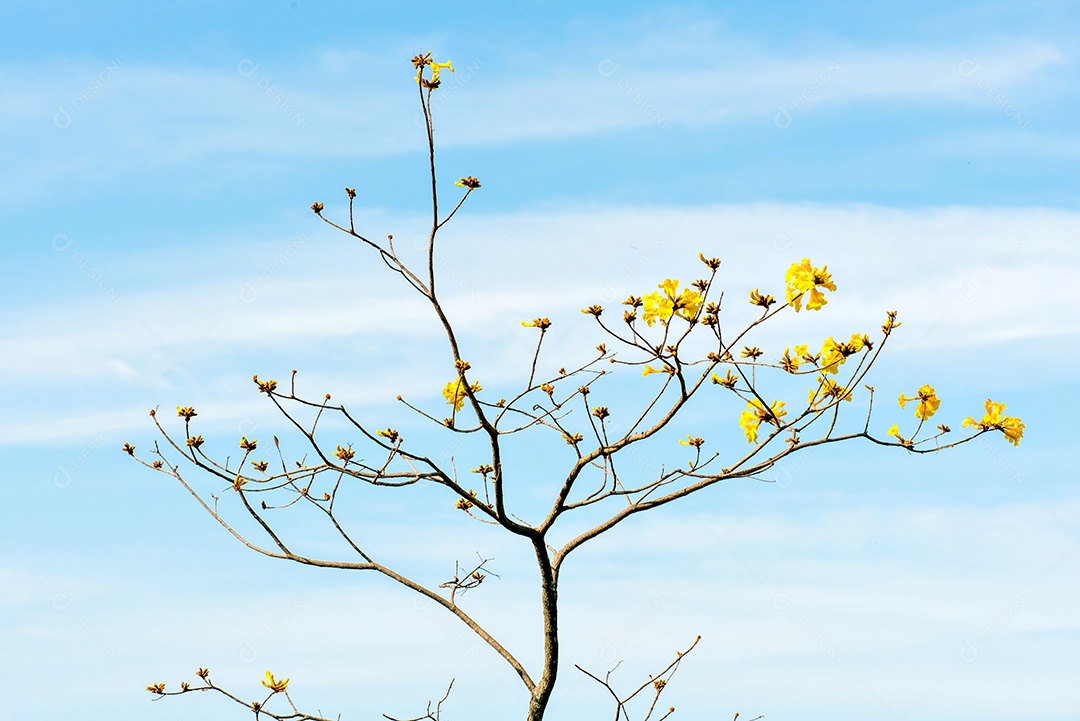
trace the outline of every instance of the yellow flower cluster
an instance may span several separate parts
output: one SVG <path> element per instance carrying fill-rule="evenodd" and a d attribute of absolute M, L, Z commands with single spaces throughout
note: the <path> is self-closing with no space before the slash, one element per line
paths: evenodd
<path fill-rule="evenodd" d="M 811 310 L 818 310 L 826 304 L 827 300 L 819 288 L 836 291 L 836 286 L 827 270 L 827 266 L 813 268 L 809 259 L 805 258 L 790 266 L 786 274 L 786 300 L 797 312 L 801 310 L 803 301 L 806 300 L 806 309 Z M 804 296 L 809 291 L 809 298 Z"/>
<path fill-rule="evenodd" d="M 253 382 L 257 385 L 260 392 L 269 394 L 276 390 L 278 384 L 276 380 L 260 381 L 257 375 L 253 375 Z"/>
<path fill-rule="evenodd" d="M 265 673 L 265 680 L 262 681 L 262 685 L 270 689 L 273 693 L 284 692 L 286 689 L 290 679 L 288 678 L 277 680 L 271 672 L 268 669 Z"/>
<path fill-rule="evenodd" d="M 550 328 L 552 323 L 549 318 L 543 317 L 545 318 L 537 318 L 530 321 L 522 321 L 521 325 L 525 327 L 535 327 L 543 331 L 545 331 Z"/>
<path fill-rule="evenodd" d="M 459 378 L 446 384 L 442 392 L 448 404 L 454 405 L 455 410 L 461 410 L 467 397 L 467 393 L 463 379 Z M 483 389 L 478 382 L 474 382 L 469 386 L 469 390 L 474 394 L 479 392 Z"/>
<path fill-rule="evenodd" d="M 830 336 L 823 344 L 820 354 L 819 367 L 822 372 L 836 374 L 840 365 L 844 363 L 848 357 L 870 346 L 870 339 L 865 335 L 853 334 L 848 342 L 837 342 Z M 801 352 L 805 355 L 805 346 L 796 346 L 796 352 Z"/>
<path fill-rule="evenodd" d="M 376 435 L 387 439 L 392 443 L 399 441 L 400 436 L 399 432 L 396 430 L 388 427 L 386 430 L 377 430 Z"/>
<path fill-rule="evenodd" d="M 437 88 L 440 84 L 440 74 L 442 69 L 449 69 L 453 74 L 454 70 L 450 61 L 440 63 L 433 60 L 431 56 L 431 52 L 416 55 L 412 58 L 412 62 L 417 71 L 415 79 L 417 83 L 430 90 Z M 432 75 L 430 80 L 423 77 L 424 67 L 431 67 Z"/>
<path fill-rule="evenodd" d="M 763 421 L 779 427 L 781 420 L 786 414 L 784 401 L 773 401 L 768 408 L 758 398 L 749 400 L 747 409 L 743 411 L 740 417 L 740 423 L 749 443 L 756 443 L 758 428 Z"/>
<path fill-rule="evenodd" d="M 1026 426 L 1016 417 L 1002 415 L 1006 408 L 1005 404 L 992 402 L 989 398 L 984 404 L 986 411 L 982 419 L 977 421 L 970 416 L 965 418 L 961 424 L 965 427 L 975 427 L 981 430 L 1001 430 L 1007 441 L 1017 447 L 1022 437 Z"/>
<path fill-rule="evenodd" d="M 720 385 L 733 390 L 739 379 L 730 369 L 728 369 L 724 378 L 720 378 L 716 373 L 712 374 L 711 379 L 712 383 Z"/>
<path fill-rule="evenodd" d="M 840 384 L 824 375 L 821 375 L 818 388 L 810 390 L 808 396 L 808 402 L 812 406 L 819 406 L 824 403 L 828 402 L 832 399 L 837 399 L 850 402 L 852 399 L 852 389 L 840 385 Z"/>
<path fill-rule="evenodd" d="M 933 416 L 938 409 L 941 402 L 936 393 L 934 388 L 928 385 L 924 385 L 918 389 L 916 396 L 910 398 L 905 397 L 902 393 L 898 400 L 900 407 L 903 409 L 908 401 L 919 401 L 915 411 L 915 417 L 921 420 L 926 420 Z"/>
<path fill-rule="evenodd" d="M 643 305 L 643 318 L 648 325 L 652 326 L 658 321 L 665 326 L 674 315 L 678 315 L 687 320 L 693 320 L 702 306 L 703 298 L 699 292 L 691 288 L 685 288 L 679 291 L 679 280 L 667 279 L 657 287 L 663 292 L 654 292 L 646 295 L 641 298 Z"/>

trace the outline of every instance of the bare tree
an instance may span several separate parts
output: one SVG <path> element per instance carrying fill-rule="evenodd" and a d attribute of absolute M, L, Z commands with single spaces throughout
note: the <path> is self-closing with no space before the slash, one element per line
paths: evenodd
<path fill-rule="evenodd" d="M 303 439 L 307 450 L 301 460 L 288 460 L 276 436 L 273 462 L 258 457 L 259 441 L 239 438 L 240 460 L 215 460 L 203 452 L 204 439 L 193 427 L 197 412 L 190 406 L 176 407 L 183 432 L 168 429 L 154 410 L 150 413 L 165 442 L 154 444 L 151 460 L 142 460 L 129 443 L 123 449 L 147 466 L 175 478 L 218 523 L 244 545 L 266 556 L 313 566 L 371 572 L 386 577 L 441 606 L 480 638 L 511 667 L 528 693 L 527 720 L 543 719 L 560 670 L 559 580 L 561 568 L 574 551 L 633 516 L 676 502 L 726 480 L 760 477 L 787 456 L 816 447 L 861 440 L 914 453 L 938 452 L 996 430 L 1017 445 L 1025 428 L 1019 419 L 1004 415 L 1005 406 L 988 400 L 984 417 L 962 421 L 972 432 L 948 443 L 949 426 L 928 424 L 941 402 L 929 384 L 898 401 L 915 405 L 913 431 L 893 426 L 883 435 L 871 431 L 874 389 L 864 381 L 899 323 L 896 311 L 887 311 L 879 332 L 854 334 L 847 340 L 826 339 L 818 352 L 800 345 L 769 354 L 752 344 L 757 328 L 782 313 L 820 310 L 837 287 L 826 267 L 804 259 L 788 268 L 781 301 L 754 288 L 748 295 L 757 316 L 732 333 L 721 324 L 723 294 L 715 287 L 721 260 L 699 254 L 703 277 L 685 285 L 667 278 L 653 292 L 627 298 L 614 319 L 598 304 L 581 309 L 594 318 L 603 341 L 587 361 L 549 373 L 540 355 L 553 323 L 543 316 L 522 323 L 538 333 L 534 352 L 518 386 L 501 399 L 488 398 L 476 377 L 485 367 L 467 354 L 437 291 L 436 243 L 439 232 L 482 185 L 474 176 L 459 177 L 460 197 L 449 212 L 440 212 L 431 101 L 450 65 L 425 53 L 412 58 L 427 135 L 431 206 L 425 268 L 410 267 L 398 253 L 391 236 L 375 241 L 354 220 L 355 189 L 348 188 L 348 221 L 326 218 L 322 202 L 311 208 L 325 222 L 363 244 L 429 305 L 446 335 L 448 380 L 442 392 L 450 409 L 448 418 L 399 397 L 403 404 L 450 433 L 480 439 L 486 462 L 471 470 L 473 485 L 460 478 L 456 467 L 407 442 L 395 428 L 376 428 L 326 396 L 314 400 L 296 392 L 296 370 L 286 386 L 254 376 L 254 383 Z M 500 528 L 531 549 L 543 616 L 543 662 L 530 670 L 461 604 L 461 594 L 482 584 L 490 573 L 482 557 L 473 566 L 456 567 L 452 579 L 442 583 L 416 579 L 382 562 L 377 544 L 361 542 L 339 517 L 339 498 L 360 486 L 400 488 L 419 484 L 441 489 L 458 511 Z M 738 421 L 748 445 L 730 456 L 707 452 L 705 437 L 686 436 L 681 457 L 647 478 L 624 470 L 619 461 L 633 447 L 658 436 L 693 400 L 706 393 L 731 394 L 746 405 Z M 567 449 L 564 466 L 552 458 L 544 473 L 553 482 L 548 510 L 531 519 L 509 506 L 507 490 L 518 481 L 504 456 L 505 438 L 526 432 Z M 288 537 L 275 527 L 274 515 L 299 504 L 313 508 L 343 541 L 347 558 L 314 556 L 302 551 L 303 538 Z M 158 696 L 213 691 L 271 719 L 323 719 L 295 709 L 284 681 L 266 672 L 267 697 L 249 702 L 211 683 L 207 669 L 198 669 L 203 683 L 168 692 L 160 682 L 147 688 Z M 656 385 L 638 409 L 615 416 L 607 406 L 590 402 L 610 368 L 636 368 Z M 208 476 L 223 481 L 265 537 L 261 539 L 242 533 L 211 492 L 189 480 L 177 456 Z M 614 691 L 609 678 L 584 671 L 605 687 L 614 700 L 616 717 L 629 719 L 627 703 L 651 687 L 653 695 L 644 718 L 665 718 L 673 712 L 655 708 L 660 694 L 694 641 L 671 665 L 624 697 Z M 327 441 L 319 422 L 331 414 L 345 421 L 365 450 Z M 806 401 L 788 405 L 770 392 L 771 379 L 802 379 Z M 584 529 L 556 544 L 552 531 L 571 518 L 590 518 Z M 840 422 L 856 396 L 866 399 L 862 422 Z M 438 719 L 444 698 L 431 708 L 420 719 Z M 275 696 L 285 700 L 283 710 L 272 712 L 265 707 Z"/>

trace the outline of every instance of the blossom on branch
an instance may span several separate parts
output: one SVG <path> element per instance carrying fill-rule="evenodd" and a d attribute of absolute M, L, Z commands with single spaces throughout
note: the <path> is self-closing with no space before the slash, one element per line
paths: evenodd
<path fill-rule="evenodd" d="M 908 401 L 919 401 L 915 411 L 915 416 L 921 420 L 929 419 L 936 412 L 940 405 L 940 400 L 936 394 L 934 388 L 928 385 L 924 385 L 918 389 L 916 396 L 909 398 L 901 394 L 899 398 L 899 405 L 903 409 Z"/>
<path fill-rule="evenodd" d="M 437 88 L 440 84 L 440 74 L 442 69 L 449 69 L 453 74 L 454 70 L 450 61 L 440 63 L 433 60 L 431 51 L 413 57 L 412 62 L 417 71 L 415 79 L 417 83 L 430 90 Z M 430 80 L 423 77 L 424 67 L 430 67 L 432 75 Z"/>
<path fill-rule="evenodd" d="M 739 377 L 734 374 L 731 369 L 728 369 L 724 378 L 720 378 L 716 373 L 712 374 L 711 379 L 712 383 L 720 385 L 733 390 L 739 379 Z"/>
<path fill-rule="evenodd" d="M 445 386 L 442 392 L 448 404 L 454 405 L 455 410 L 461 410 L 467 397 L 464 380 L 460 377 L 452 381 L 448 382 Z M 477 381 L 469 385 L 469 389 L 474 394 L 479 392 L 483 389 Z"/>
<path fill-rule="evenodd" d="M 703 301 L 702 295 L 694 289 L 686 288 L 680 292 L 678 288 L 678 280 L 667 279 L 657 286 L 663 292 L 654 292 L 643 296 L 640 300 L 644 308 L 643 318 L 649 327 L 658 321 L 665 326 L 673 316 L 678 315 L 689 321 L 695 319 Z M 632 297 L 624 304 L 628 304 L 636 299 Z"/>
<path fill-rule="evenodd" d="M 743 411 L 740 417 L 740 423 L 749 443 L 756 443 L 758 429 L 761 423 L 765 422 L 779 427 L 781 420 L 786 414 L 785 403 L 779 400 L 773 401 L 768 408 L 758 398 L 753 398 L 748 403 L 747 409 Z"/>
<path fill-rule="evenodd" d="M 910 448 L 914 446 L 913 441 L 905 438 L 900 435 L 898 427 L 898 424 L 893 424 L 887 432 L 890 435 L 896 437 L 899 443 L 904 446 Z"/>
<path fill-rule="evenodd" d="M 832 291 L 836 291 L 836 286 L 827 270 L 827 266 L 813 268 L 809 259 L 805 257 L 800 263 L 796 263 L 790 266 L 786 274 L 786 300 L 797 312 L 801 310 L 805 294 L 809 291 L 809 297 L 805 298 L 807 310 L 818 310 L 826 304 L 827 300 L 818 288 L 822 288 Z"/>
<path fill-rule="evenodd" d="M 1006 407 L 1004 403 L 996 403 L 989 399 L 984 403 L 986 411 L 982 419 L 977 421 L 970 416 L 965 418 L 962 423 L 963 427 L 975 427 L 981 430 L 1001 430 L 1005 436 L 1007 441 L 1017 447 L 1022 437 L 1026 426 L 1016 417 L 1002 415 Z"/>
<path fill-rule="evenodd" d="M 534 327 L 538 328 L 542 331 L 546 331 L 552 324 L 549 318 L 543 317 L 545 318 L 537 318 L 530 321 L 521 321 L 521 325 L 525 327 Z"/>
<path fill-rule="evenodd" d="M 844 363 L 848 357 L 862 350 L 866 345 L 867 338 L 863 335 L 853 334 L 848 342 L 836 342 L 831 336 L 824 342 L 819 356 L 821 372 L 836 374 L 840 365 Z M 806 346 L 796 346 L 796 352 Z"/>
<path fill-rule="evenodd" d="M 265 673 L 265 680 L 262 681 L 262 685 L 270 689 L 273 693 L 284 692 L 290 679 L 286 678 L 281 680 L 276 680 L 273 674 L 268 669 Z"/>

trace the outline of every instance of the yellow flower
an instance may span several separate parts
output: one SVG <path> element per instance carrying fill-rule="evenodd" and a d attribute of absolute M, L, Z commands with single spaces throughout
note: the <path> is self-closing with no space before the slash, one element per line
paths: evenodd
<path fill-rule="evenodd" d="M 193 407 L 184 407 L 176 406 L 177 416 L 183 418 L 187 421 L 198 414 Z"/>
<path fill-rule="evenodd" d="M 889 435 L 895 436 L 900 444 L 906 447 L 911 447 L 914 445 L 912 441 L 904 438 L 900 435 L 897 424 L 893 424 L 886 433 Z"/>
<path fill-rule="evenodd" d="M 930 419 L 940 406 L 940 400 L 936 394 L 934 388 L 928 385 L 924 385 L 919 388 L 916 397 L 907 398 L 902 393 L 898 400 L 901 408 L 903 409 L 907 401 L 919 401 L 915 412 L 915 416 L 922 420 Z"/>
<path fill-rule="evenodd" d="M 757 347 L 744 346 L 741 352 L 741 358 L 748 358 L 754 361 L 764 353 Z"/>
<path fill-rule="evenodd" d="M 440 79 L 440 73 L 443 68 L 449 69 L 453 74 L 454 70 L 449 60 L 443 63 L 435 62 L 431 57 L 431 51 L 423 54 L 419 54 L 412 59 L 412 63 L 417 70 L 417 74 L 415 79 L 417 83 L 422 83 L 422 78 L 424 67 L 430 66 L 432 70 L 432 76 L 431 80 L 423 84 L 427 87 L 437 87 Z"/>
<path fill-rule="evenodd" d="M 838 399 L 850 402 L 852 399 L 852 391 L 824 375 L 819 377 L 819 387 L 809 392 L 808 402 L 813 406 L 828 399 Z"/>
<path fill-rule="evenodd" d="M 749 443 L 756 443 L 758 427 L 763 421 L 779 427 L 780 421 L 786 414 L 783 401 L 774 401 L 767 409 L 760 400 L 754 398 L 749 401 L 747 409 L 743 411 L 740 417 L 740 425 L 743 429 Z"/>
<path fill-rule="evenodd" d="M 836 374 L 840 365 L 844 363 L 848 357 L 862 350 L 864 346 L 864 336 L 853 334 L 850 341 L 842 343 L 838 343 L 830 336 L 823 344 L 819 357 L 820 368 L 822 372 Z M 796 351 L 804 347 L 797 346 Z"/>
<path fill-rule="evenodd" d="M 290 679 L 276 680 L 271 672 L 268 669 L 265 674 L 265 680 L 262 681 L 262 685 L 270 689 L 273 693 L 284 692 Z"/>
<path fill-rule="evenodd" d="M 703 254 L 699 252 L 699 259 L 705 264 L 712 270 L 716 270 L 720 267 L 721 263 L 720 259 L 716 258 L 706 258 Z"/>
<path fill-rule="evenodd" d="M 801 310 L 804 298 L 806 299 L 806 306 L 808 310 L 818 310 L 828 302 L 819 288 L 823 288 L 832 291 L 836 291 L 836 286 L 827 270 L 827 265 L 820 268 L 813 268 L 809 259 L 805 257 L 800 263 L 796 263 L 790 266 L 786 274 L 786 300 L 797 312 Z M 804 297 L 808 291 L 809 297 Z"/>
<path fill-rule="evenodd" d="M 695 319 L 703 301 L 701 294 L 692 288 L 687 288 L 679 292 L 677 280 L 667 279 L 657 286 L 663 292 L 653 292 L 642 297 L 641 301 L 644 307 L 643 318 L 650 327 L 657 321 L 666 325 L 673 315 L 678 315 L 687 320 Z"/>
<path fill-rule="evenodd" d="M 982 430 L 990 430 L 994 429 L 1001 430 L 1009 442 L 1017 447 L 1022 437 L 1026 426 L 1019 418 L 1002 415 L 1007 405 L 1000 403 L 996 403 L 989 399 L 985 403 L 986 412 L 981 420 L 976 421 L 970 416 L 965 418 L 962 423 L 963 427 L 977 427 Z"/>
<path fill-rule="evenodd" d="M 257 445 L 257 440 L 249 440 L 243 435 L 240 442 L 240 447 L 245 450 L 249 452 L 256 449 Z"/>
<path fill-rule="evenodd" d="M 728 369 L 725 378 L 720 378 L 716 373 L 712 374 L 711 379 L 712 383 L 721 385 L 733 390 L 739 379 L 730 369 Z"/>
<path fill-rule="evenodd" d="M 790 356 L 790 349 L 786 348 L 782 357 L 779 363 L 782 369 L 783 369 L 789 373 L 797 373 L 800 365 L 803 361 L 801 357 L 797 353 L 795 357 Z"/>
<path fill-rule="evenodd" d="M 660 368 L 653 368 L 647 364 L 643 370 L 642 376 L 647 376 L 654 373 L 665 373 L 672 376 L 676 370 L 672 367 L 666 365 Z"/>
<path fill-rule="evenodd" d="M 442 392 L 448 403 L 454 406 L 455 410 L 461 410 L 467 397 L 465 386 L 462 377 L 447 383 Z M 483 389 L 478 382 L 474 382 L 468 387 L 474 394 L 479 392 Z"/>
<path fill-rule="evenodd" d="M 700 448 L 703 445 L 704 441 L 702 438 L 689 436 L 684 440 L 678 440 L 681 445 L 691 446 L 696 448 Z"/>
<path fill-rule="evenodd" d="M 810 354 L 808 351 L 808 344 L 802 344 L 800 345 L 796 345 L 793 350 L 796 356 L 797 356 L 806 362 L 816 365 L 820 359 L 820 354 L 816 355 Z"/>
<path fill-rule="evenodd" d="M 165 693 L 165 683 L 155 683 L 146 687 L 146 690 L 152 693 L 158 694 L 160 695 Z"/>
<path fill-rule="evenodd" d="M 378 436 L 386 438 L 392 443 L 396 442 L 400 437 L 400 436 L 397 430 L 390 428 L 383 430 L 377 430 L 376 433 Z"/>
<path fill-rule="evenodd" d="M 333 455 L 346 463 L 355 457 L 355 451 L 350 447 L 344 448 L 338 444 Z"/>
<path fill-rule="evenodd" d="M 253 380 L 257 385 L 260 392 L 269 394 L 277 388 L 277 380 L 260 381 L 256 375 L 253 375 Z"/>
<path fill-rule="evenodd" d="M 527 327 L 535 327 L 546 331 L 551 325 L 550 319 L 545 317 L 546 318 L 537 318 L 530 321 L 522 321 L 520 325 Z"/>
<path fill-rule="evenodd" d="M 771 305 L 775 303 L 775 299 L 770 295 L 764 295 L 760 293 L 758 289 L 750 290 L 750 303 L 762 307 L 767 310 Z"/>
<path fill-rule="evenodd" d="M 644 305 L 643 319 L 650 327 L 658 320 L 665 325 L 673 313 L 673 301 L 660 293 L 653 292 L 642 297 Z"/>
<path fill-rule="evenodd" d="M 481 185 L 478 179 L 472 176 L 466 176 L 455 182 L 455 186 L 464 187 L 470 190 L 481 188 Z"/>
<path fill-rule="evenodd" d="M 440 73 L 442 69 L 449 69 L 453 75 L 454 71 L 450 60 L 442 63 L 432 61 L 430 64 L 432 71 L 432 81 L 435 82 L 439 81 L 440 77 Z"/>

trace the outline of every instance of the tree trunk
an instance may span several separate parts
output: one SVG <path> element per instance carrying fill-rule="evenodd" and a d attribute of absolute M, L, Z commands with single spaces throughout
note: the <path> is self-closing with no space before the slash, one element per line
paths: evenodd
<path fill-rule="evenodd" d="M 532 693 L 527 721 L 542 721 L 557 678 L 559 659 L 557 572 L 553 567 L 543 538 L 534 539 L 534 546 L 541 575 L 541 594 L 544 628 L 544 667 Z"/>

